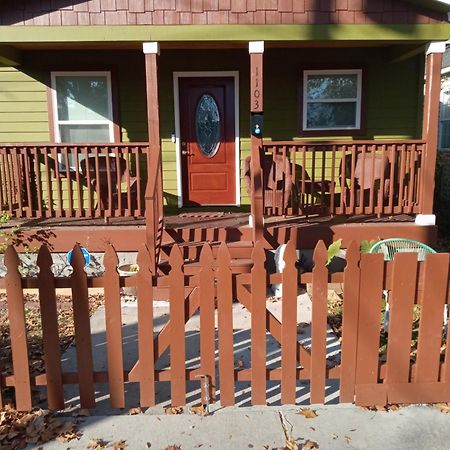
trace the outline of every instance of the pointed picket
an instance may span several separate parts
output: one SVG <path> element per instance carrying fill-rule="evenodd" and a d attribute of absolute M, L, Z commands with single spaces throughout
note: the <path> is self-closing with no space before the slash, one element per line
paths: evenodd
<path fill-rule="evenodd" d="M 139 269 L 137 276 L 138 316 L 138 344 L 139 366 L 140 400 L 141 406 L 146 407 L 154 406 L 155 402 L 155 361 L 153 335 L 154 327 L 153 296 L 153 286 L 151 269 L 152 265 L 151 255 L 147 246 L 143 244 L 137 256 L 137 262 Z"/>
<path fill-rule="evenodd" d="M 104 261 L 105 271 L 103 276 L 104 282 L 105 310 L 108 370 L 108 379 L 111 404 L 113 408 L 125 408 L 124 380 L 123 353 L 122 336 L 122 320 L 120 290 L 120 278 L 117 270 L 118 262 L 118 257 L 112 245 L 108 245 L 104 257 Z"/>
<path fill-rule="evenodd" d="M 37 259 L 37 264 L 39 268 L 38 280 L 39 288 L 39 296 L 43 342 L 44 357 L 47 385 L 48 406 L 50 410 L 60 410 L 64 408 L 64 400 L 62 374 L 61 356 L 58 327 L 58 317 L 54 276 L 51 270 L 53 262 L 49 249 L 43 245 L 39 251 Z"/>
<path fill-rule="evenodd" d="M 324 403 L 325 397 L 326 365 L 326 348 L 327 326 L 327 307 L 328 285 L 328 269 L 326 265 L 327 257 L 327 250 L 323 241 L 319 241 L 316 246 L 313 254 L 314 266 L 312 274 L 312 313 L 311 336 L 311 378 L 310 389 L 311 403 Z"/>
<path fill-rule="evenodd" d="M 340 395 L 340 401 L 344 403 L 351 403 L 354 401 L 355 389 L 356 365 L 356 354 L 358 334 L 358 325 L 360 270 L 359 266 L 360 258 L 360 249 L 358 244 L 353 240 L 349 246 L 346 253 L 346 266 L 344 270 L 344 291 L 343 320 L 341 350 Z"/>
<path fill-rule="evenodd" d="M 7 271 L 5 278 L 11 344 L 16 404 L 16 408 L 20 411 L 27 411 L 32 409 L 32 405 L 29 364 L 25 318 L 24 305 L 21 276 L 18 270 L 20 262 L 16 251 L 12 246 L 8 246 L 5 255 L 5 264 Z"/>
<path fill-rule="evenodd" d="M 284 254 L 284 258 L 285 266 L 282 275 L 282 313 L 281 348 L 281 367 L 282 371 L 281 378 L 281 404 L 295 404 L 296 400 L 297 364 L 297 278 L 298 272 L 296 266 L 297 255 L 296 250 L 296 242 L 292 239 L 287 245 Z"/>
<path fill-rule="evenodd" d="M 213 269 L 212 265 L 214 260 L 211 248 L 209 244 L 205 243 L 200 254 L 200 263 L 202 267 L 199 275 L 200 305 L 200 350 L 201 374 L 208 377 L 210 388 L 210 392 L 203 392 L 203 382 L 202 385 L 202 400 L 203 404 L 207 404 L 207 397 L 214 400 L 215 394 L 215 313 L 215 282 Z"/>
<path fill-rule="evenodd" d="M 252 405 L 266 405 L 266 271 L 264 266 L 266 258 L 263 245 L 258 241 L 255 245 L 252 253 L 253 267 L 251 271 L 251 305 L 251 369 Z"/>
<path fill-rule="evenodd" d="M 88 288 L 87 283 L 87 276 L 84 270 L 85 260 L 79 245 L 77 244 L 73 249 L 71 263 L 73 270 L 71 277 L 71 283 L 74 321 L 77 362 L 77 366 L 80 395 L 80 403 L 82 408 L 93 408 L 95 405 L 95 397 L 93 367 L 92 343 L 91 334 L 89 308 Z"/>
<path fill-rule="evenodd" d="M 184 261 L 179 247 L 175 244 L 171 250 L 169 260 L 170 268 L 170 311 L 171 333 L 170 355 L 171 363 L 171 394 L 173 406 L 180 406 L 185 404 L 186 400 L 186 349 L 185 326 L 185 306 L 184 283 Z"/>
<path fill-rule="evenodd" d="M 218 298 L 218 324 L 219 368 L 220 400 L 222 406 L 229 406 L 234 405 L 235 401 L 234 394 L 234 361 L 233 338 L 233 296 L 231 264 L 231 259 L 229 251 L 225 243 L 222 243 L 219 248 L 218 255 L 218 282 L 217 286 Z"/>

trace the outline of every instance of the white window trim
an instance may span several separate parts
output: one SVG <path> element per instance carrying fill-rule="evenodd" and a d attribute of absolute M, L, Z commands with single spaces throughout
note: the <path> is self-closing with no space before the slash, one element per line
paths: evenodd
<path fill-rule="evenodd" d="M 445 122 L 450 122 L 450 119 L 443 119 L 442 116 L 442 110 L 444 102 L 444 97 L 446 93 L 448 93 L 450 98 L 450 78 L 448 77 L 447 77 L 442 80 L 441 87 L 440 99 L 441 105 L 439 115 L 439 149 L 442 150 L 450 150 L 450 148 L 448 147 L 444 147 L 442 146 L 443 136 L 443 128 L 442 124 Z"/>
<path fill-rule="evenodd" d="M 346 130 L 361 130 L 362 94 L 362 69 L 344 69 L 342 70 L 335 69 L 331 70 L 303 70 L 303 112 L 302 127 L 303 131 L 323 131 Z M 357 75 L 357 94 L 356 98 L 328 99 L 321 99 L 307 100 L 307 80 L 309 75 L 338 75 L 336 74 L 349 75 Z M 356 117 L 355 126 L 341 127 L 307 127 L 307 107 L 308 103 L 341 103 L 350 102 L 354 103 L 356 100 Z"/>
<path fill-rule="evenodd" d="M 59 125 L 69 124 L 76 125 L 103 125 L 107 124 L 109 128 L 110 143 L 114 143 L 114 131 L 113 108 L 112 96 L 111 73 L 110 71 L 56 71 L 51 73 L 51 88 L 54 129 L 55 143 L 62 143 L 61 138 Z M 59 120 L 57 102 L 56 79 L 59 76 L 105 76 L 107 80 L 108 106 L 108 111 L 110 119 L 98 120 Z"/>

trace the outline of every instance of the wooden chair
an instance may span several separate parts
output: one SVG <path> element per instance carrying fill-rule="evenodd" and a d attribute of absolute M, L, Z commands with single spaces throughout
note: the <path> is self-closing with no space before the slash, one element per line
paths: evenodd
<path fill-rule="evenodd" d="M 137 178 L 131 175 L 127 167 L 127 163 L 124 157 L 112 155 L 100 155 L 98 158 L 90 157 L 88 162 L 86 158 L 80 160 L 80 171 L 87 180 L 89 170 L 89 178 L 95 192 L 99 192 L 98 204 L 101 210 L 107 210 L 112 211 L 119 208 L 119 195 L 121 203 L 121 209 L 128 209 L 128 185 L 122 193 L 122 184 L 129 182 L 130 186 L 131 202 L 131 209 L 136 209 Z M 111 204 L 108 203 L 111 197 Z M 110 183 L 110 188 L 107 187 Z"/>

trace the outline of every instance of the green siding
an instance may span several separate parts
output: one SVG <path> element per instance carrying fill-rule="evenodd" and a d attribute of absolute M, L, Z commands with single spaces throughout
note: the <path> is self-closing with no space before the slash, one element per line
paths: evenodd
<path fill-rule="evenodd" d="M 349 67 L 366 69 L 367 134 L 354 139 L 415 138 L 420 137 L 423 59 L 421 55 L 402 62 L 386 63 L 388 50 L 381 48 L 339 49 L 268 49 L 264 54 L 265 139 L 282 140 L 302 139 L 298 126 L 298 113 L 299 105 L 298 90 L 302 68 L 320 67 L 325 68 Z M 17 68 L 0 68 L 0 142 L 49 142 L 47 95 L 46 91 L 50 70 L 112 70 L 118 106 L 123 142 L 141 142 L 147 140 L 147 129 L 144 55 L 139 51 L 24 51 L 24 65 Z M 176 205 L 177 186 L 175 146 L 171 141 L 171 135 L 175 130 L 173 88 L 173 71 L 239 71 L 241 162 L 250 154 L 249 123 L 249 56 L 247 50 L 231 50 L 163 50 L 159 61 L 160 111 L 165 197 L 167 205 Z M 248 203 L 245 184 L 241 183 L 242 204 Z M 145 164 L 140 165 L 145 174 Z M 321 138 L 332 139 L 333 135 Z M 68 189 L 63 182 L 63 189 Z"/>

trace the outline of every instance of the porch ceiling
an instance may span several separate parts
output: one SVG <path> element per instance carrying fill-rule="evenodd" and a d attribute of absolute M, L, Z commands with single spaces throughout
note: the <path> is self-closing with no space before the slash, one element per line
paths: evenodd
<path fill-rule="evenodd" d="M 0 44 L 60 44 L 64 43 L 79 44 L 89 43 L 123 45 L 136 45 L 145 41 L 158 41 L 164 43 L 180 42 L 186 44 L 192 42 L 208 42 L 245 43 L 252 40 L 263 40 L 269 43 L 292 42 L 304 43 L 337 41 L 342 42 L 354 42 L 358 41 L 367 42 L 426 42 L 450 39 L 450 24 L 446 23 L 438 24 L 391 25 L 371 24 L 361 25 L 347 24 L 313 25 L 187 25 L 139 26 L 135 25 L 113 26 L 66 26 L 62 27 L 40 26 L 13 27 L 9 26 L 0 26 Z"/>

